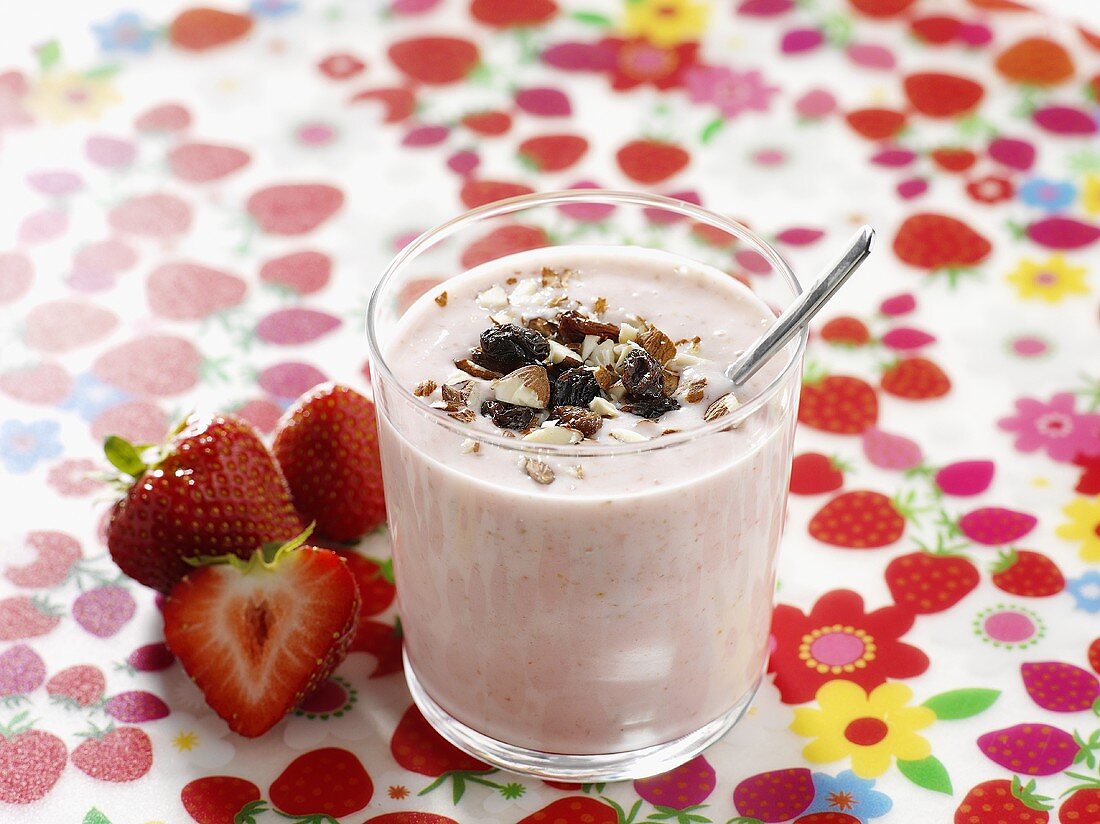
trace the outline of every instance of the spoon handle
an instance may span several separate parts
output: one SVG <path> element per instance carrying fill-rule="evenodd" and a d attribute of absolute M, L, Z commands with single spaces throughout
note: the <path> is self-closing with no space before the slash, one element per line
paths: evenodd
<path fill-rule="evenodd" d="M 758 371 L 767 361 L 787 344 L 817 313 L 839 288 L 864 261 L 872 249 L 875 233 L 871 227 L 865 225 L 860 228 L 849 242 L 847 249 L 835 264 L 822 275 L 779 316 L 775 324 L 749 348 L 740 355 L 727 370 L 726 375 L 736 385 L 741 385 Z"/>

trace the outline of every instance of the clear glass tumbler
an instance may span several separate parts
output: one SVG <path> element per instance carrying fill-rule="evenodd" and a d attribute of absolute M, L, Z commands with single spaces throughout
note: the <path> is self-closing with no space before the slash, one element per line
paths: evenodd
<path fill-rule="evenodd" d="M 546 778 L 582 782 L 617 780 L 661 773 L 692 758 L 734 726 L 750 703 L 765 670 L 777 552 L 784 520 L 805 334 L 777 355 L 767 383 L 726 417 L 640 443 L 543 444 L 478 432 L 478 456 L 462 455 L 469 427 L 431 409 L 395 376 L 390 361 L 403 345 L 400 317 L 416 295 L 482 263 L 523 251 L 564 246 L 652 248 L 738 276 L 777 313 L 800 293 L 799 283 L 781 256 L 759 236 L 735 221 L 685 202 L 627 191 L 572 190 L 520 197 L 483 206 L 423 234 L 397 255 L 379 282 L 369 303 L 368 336 L 399 605 L 405 639 L 405 674 L 415 702 L 437 732 L 464 751 L 496 766 Z M 517 481 L 517 466 L 530 457 L 551 468 L 559 481 L 549 485 Z M 618 478 L 616 485 L 589 483 L 576 477 L 578 465 L 591 477 Z"/>

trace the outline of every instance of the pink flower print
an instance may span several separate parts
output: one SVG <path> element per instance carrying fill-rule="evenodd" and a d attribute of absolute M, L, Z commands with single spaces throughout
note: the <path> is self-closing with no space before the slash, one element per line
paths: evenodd
<path fill-rule="evenodd" d="M 737 72 L 727 67 L 698 66 L 690 69 L 685 76 L 685 86 L 692 100 L 698 103 L 713 103 L 727 118 L 733 118 L 746 111 L 764 112 L 768 110 L 772 96 L 780 90 L 777 86 L 767 85 L 760 71 Z"/>
<path fill-rule="evenodd" d="M 1078 455 L 1100 454 L 1100 414 L 1074 412 L 1075 396 L 1071 393 L 1060 393 L 1053 396 L 1048 404 L 1029 397 L 1018 399 L 1016 403 L 1017 416 L 1000 419 L 998 425 L 1001 429 L 1016 433 L 1015 448 L 1022 452 L 1032 452 L 1041 448 L 1045 449 L 1050 458 L 1056 461 L 1069 463 Z"/>

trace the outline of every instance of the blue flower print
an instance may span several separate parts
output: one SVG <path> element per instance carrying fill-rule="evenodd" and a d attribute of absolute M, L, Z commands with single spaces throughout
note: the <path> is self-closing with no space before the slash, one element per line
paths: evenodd
<path fill-rule="evenodd" d="M 38 462 L 61 456 L 63 449 L 59 437 L 60 427 L 58 422 L 53 420 L 41 420 L 30 422 L 8 420 L 0 424 L 0 460 L 7 471 L 16 474 L 25 474 L 31 471 Z"/>
<path fill-rule="evenodd" d="M 1100 570 L 1089 570 L 1079 577 L 1067 581 L 1065 589 L 1072 595 L 1076 602 L 1076 608 L 1091 613 L 1100 613 Z"/>
<path fill-rule="evenodd" d="M 806 812 L 843 812 L 863 822 L 885 815 L 892 807 L 892 800 L 884 793 L 873 790 L 874 780 L 857 777 L 851 770 L 847 770 L 834 777 L 823 773 L 813 773 L 812 779 L 815 791 L 814 800 Z"/>
<path fill-rule="evenodd" d="M 149 51 L 153 44 L 156 32 L 147 26 L 135 12 L 124 11 L 119 13 L 114 19 L 91 26 L 103 52 L 129 52 L 137 54 L 143 54 Z"/>
<path fill-rule="evenodd" d="M 1019 197 L 1025 204 L 1049 211 L 1060 211 L 1073 203 L 1077 194 L 1076 188 L 1073 183 L 1067 180 L 1055 180 L 1043 178 L 1032 178 L 1024 183 L 1018 190 Z"/>
<path fill-rule="evenodd" d="M 299 3 L 294 0 L 254 0 L 250 3 L 249 10 L 255 16 L 262 17 L 277 18 L 295 12 L 299 10 Z"/>
<path fill-rule="evenodd" d="M 89 422 L 108 409 L 130 399 L 130 395 L 109 384 L 103 382 L 90 373 L 85 373 L 76 377 L 70 395 L 59 405 L 60 409 L 77 413 L 80 417 Z"/>

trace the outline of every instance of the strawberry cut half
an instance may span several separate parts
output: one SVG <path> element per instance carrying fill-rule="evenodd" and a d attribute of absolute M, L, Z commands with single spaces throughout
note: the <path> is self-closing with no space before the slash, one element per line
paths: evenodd
<path fill-rule="evenodd" d="M 343 558 L 331 551 L 302 545 L 308 536 L 308 530 L 280 547 L 268 545 L 244 561 L 233 555 L 200 560 L 202 566 L 182 579 L 172 590 L 163 609 L 166 642 L 205 697 L 209 706 L 237 733 L 248 738 L 262 735 L 319 685 L 343 660 L 356 630 L 360 601 L 357 585 Z"/>

